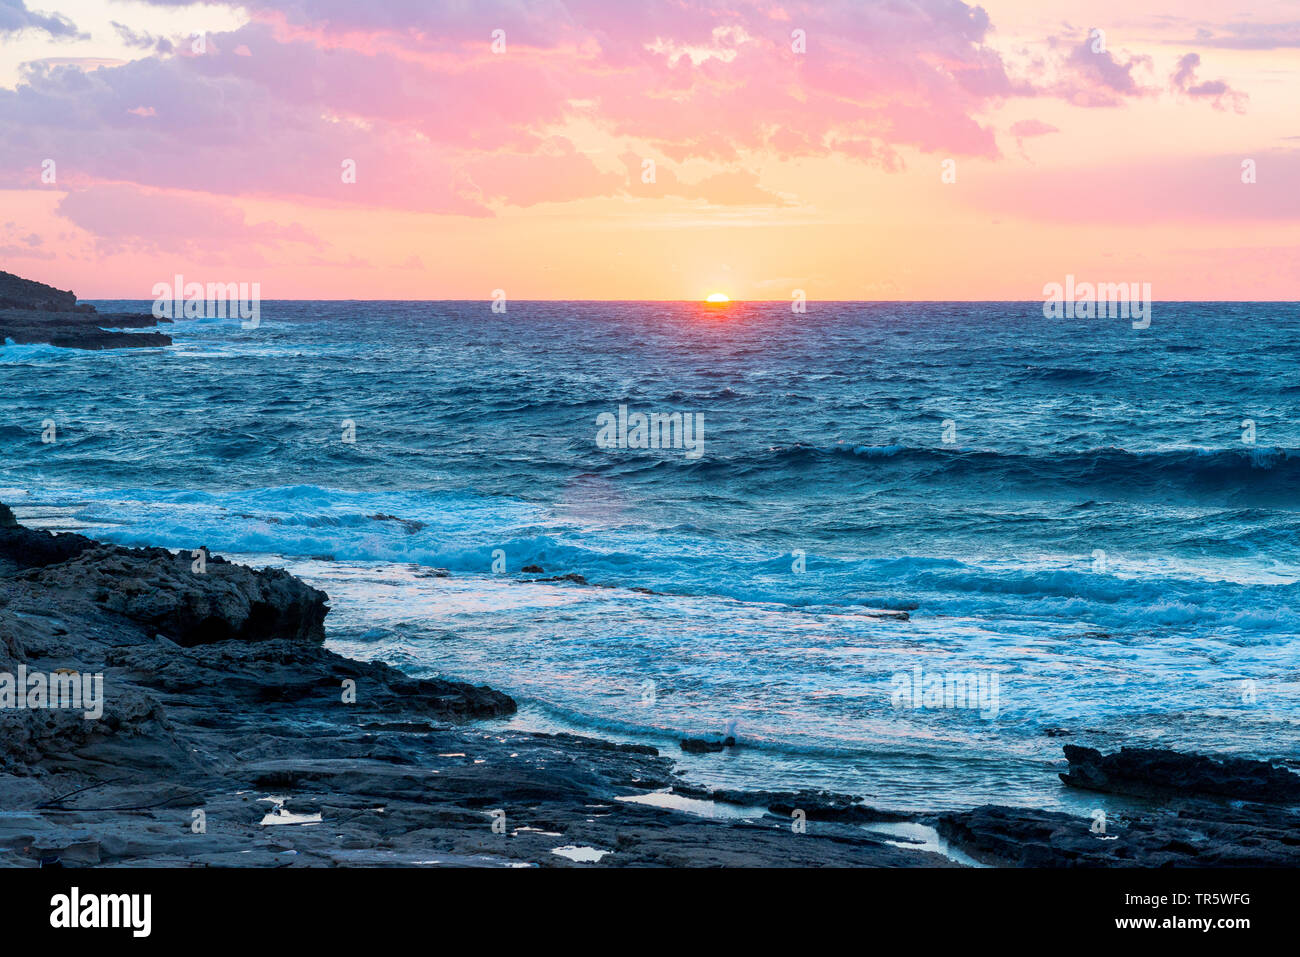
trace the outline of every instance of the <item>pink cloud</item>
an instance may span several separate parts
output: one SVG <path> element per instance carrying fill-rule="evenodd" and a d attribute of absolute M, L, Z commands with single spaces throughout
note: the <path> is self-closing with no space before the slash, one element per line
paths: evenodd
<path fill-rule="evenodd" d="M 1018 148 L 1024 156 L 1024 140 L 1060 132 L 1059 128 L 1051 124 L 1035 119 L 1017 121 L 1011 125 L 1010 132 L 1016 139 Z"/>
<path fill-rule="evenodd" d="M 1010 132 L 1019 139 L 1035 137 L 1059 132 L 1058 128 L 1048 123 L 1035 119 L 1014 122 L 1010 128 Z"/>
<path fill-rule="evenodd" d="M 0 225 L 0 256 L 13 260 L 53 260 L 56 254 L 53 249 L 47 248 L 44 237 L 34 232 L 23 232 L 27 227 L 12 221 Z"/>
<path fill-rule="evenodd" d="M 1178 62 L 1177 68 L 1171 78 L 1171 87 L 1177 92 L 1195 99 L 1208 99 L 1217 110 L 1230 108 L 1239 113 L 1245 112 L 1247 98 L 1246 94 L 1234 90 L 1223 80 L 1198 82 L 1195 73 L 1201 62 L 1199 55 L 1193 52 L 1184 55 Z"/>
<path fill-rule="evenodd" d="M 964 199 L 999 215 L 1038 222 L 1112 226 L 1117 230 L 1160 223 L 1201 224 L 1267 224 L 1300 220 L 1300 193 L 1293 186 L 1300 178 L 1300 150 L 1273 150 L 1250 156 L 1172 156 L 1165 160 L 1089 168 L 1085 171 L 1069 169 L 1018 170 L 1013 175 L 970 188 Z M 1245 182 L 1248 170 L 1254 181 Z"/>
<path fill-rule="evenodd" d="M 468 177 L 485 197 L 524 207 L 543 202 L 559 202 L 598 195 L 612 195 L 618 192 L 622 184 L 622 177 L 613 173 L 602 173 L 588 157 L 578 152 L 571 142 L 559 136 L 547 141 L 531 152 L 488 152 L 467 157 L 464 167 Z"/>
<path fill-rule="evenodd" d="M 32 64 L 15 90 L 0 90 L 0 186 L 31 187 L 42 158 L 58 160 L 60 189 L 73 188 L 60 210 L 111 248 L 184 241 L 174 229 L 176 203 L 255 242 L 308 242 L 244 223 L 235 197 L 269 198 L 314 204 L 491 218 L 504 208 L 618 195 L 668 195 L 719 205 L 783 206 L 790 201 L 762 185 L 762 160 L 838 155 L 896 172 L 910 151 L 995 159 L 1001 155 L 988 113 L 1010 97 L 1053 96 L 1084 106 L 1110 106 L 1158 92 L 1143 79 L 1152 62 L 1146 56 L 1093 49 L 1092 38 L 1053 39 L 1052 76 L 1016 76 L 989 42 L 993 27 L 984 9 L 954 0 L 897 0 L 876 5 L 847 0 L 772 3 L 767 0 L 691 0 L 612 4 L 605 0 L 481 0 L 472 4 L 403 0 L 361 5 L 347 0 L 250 0 L 251 22 L 233 32 L 209 34 L 205 54 L 121 27 L 120 35 L 147 55 L 94 70 Z M 578 123 L 619 142 L 614 155 L 666 157 L 654 191 L 644 188 L 637 169 L 603 168 L 573 142 Z M 1239 95 L 1223 81 L 1198 82 L 1186 57 L 1171 82 L 1178 95 L 1222 104 Z M 1048 124 L 1025 120 L 1010 129 L 1018 141 L 1056 131 Z M 671 167 L 691 160 L 712 165 L 714 170 L 684 183 Z M 492 52 L 495 30 L 504 30 L 505 52 Z"/>
<path fill-rule="evenodd" d="M 230 201 L 197 194 L 184 194 L 142 189 L 132 185 L 100 184 L 85 190 L 70 192 L 58 203 L 57 212 L 75 225 L 93 234 L 99 251 L 110 254 L 126 251 L 190 253 L 217 248 L 242 248 L 252 245 L 277 247 L 290 243 L 322 248 L 322 241 L 298 224 L 284 226 L 269 222 L 249 223 L 241 209 Z"/>
<path fill-rule="evenodd" d="M 1188 44 L 1204 47 L 1249 50 L 1268 50 L 1300 48 L 1300 20 L 1275 23 L 1260 22 L 1250 23 L 1241 22 L 1228 24 L 1211 29 L 1203 28 L 1197 30 L 1195 38 Z"/>
<path fill-rule="evenodd" d="M 1057 38 L 1051 40 L 1053 46 L 1065 46 L 1065 55 L 1061 63 L 1065 75 L 1050 91 L 1078 106 L 1091 107 L 1112 107 L 1120 105 L 1125 97 L 1141 97 L 1157 93 L 1155 87 L 1144 84 L 1137 75 L 1151 70 L 1154 61 L 1148 56 L 1123 53 L 1119 55 L 1107 47 L 1104 31 L 1094 28 L 1077 44 Z"/>
<path fill-rule="evenodd" d="M 674 170 L 665 164 L 657 163 L 653 166 L 653 182 L 645 182 L 647 170 L 645 158 L 629 152 L 620 157 L 627 170 L 626 191 L 632 195 L 642 197 L 674 196 L 702 200 L 713 205 L 742 205 L 775 206 L 787 205 L 787 201 L 776 194 L 761 188 L 758 174 L 748 170 L 730 170 L 711 175 L 693 183 L 682 182 Z"/>
<path fill-rule="evenodd" d="M 232 33 L 208 35 L 205 55 L 160 53 L 154 37 L 130 34 L 140 45 L 153 44 L 153 56 L 92 72 L 35 66 L 15 91 L 0 91 L 0 134 L 21 155 L 55 156 L 72 176 L 238 195 L 297 195 L 327 201 L 474 215 L 489 215 L 494 204 L 527 204 L 610 193 L 608 177 L 575 157 L 553 154 L 553 130 L 580 116 L 617 136 L 640 140 L 678 162 L 695 157 L 735 165 L 747 151 L 789 156 L 836 152 L 897 169 L 900 148 L 996 157 L 994 132 L 974 117 L 993 99 L 1017 91 L 997 55 L 983 43 L 990 26 L 982 9 L 946 0 L 903 0 L 878 9 L 847 2 L 785 4 L 781 21 L 766 4 L 751 2 L 617 5 L 587 0 L 461 5 L 400 2 L 363 6 L 320 0 L 251 4 L 255 21 Z M 340 191 L 338 164 L 348 157 L 369 173 Z M 806 31 L 807 53 L 791 49 L 791 30 Z M 492 30 L 505 30 L 506 53 L 491 52 Z M 20 181 L 29 163 L 3 171 Z M 532 175 L 543 166 L 556 171 L 549 179 Z"/>

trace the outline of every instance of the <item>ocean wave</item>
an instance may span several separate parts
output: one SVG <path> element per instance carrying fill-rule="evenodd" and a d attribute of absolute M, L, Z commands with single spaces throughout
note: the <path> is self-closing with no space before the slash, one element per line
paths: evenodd
<path fill-rule="evenodd" d="M 930 480 L 968 481 L 982 478 L 1077 487 L 1121 485 L 1136 490 L 1155 485 L 1245 493 L 1274 490 L 1292 492 L 1300 477 L 1300 449 L 1279 447 L 1177 448 L 1133 451 L 1115 446 L 1037 454 L 956 447 L 845 443 L 829 446 L 798 444 L 773 447 L 754 455 L 702 459 L 695 462 L 655 461 L 653 468 L 680 467 L 704 472 L 735 471 L 747 474 L 778 469 L 801 470 L 809 467 L 839 464 L 867 464 L 896 471 L 912 470 Z"/>
<path fill-rule="evenodd" d="M 1108 373 L 1103 370 L 1088 367 L 1026 366 L 1019 377 L 1025 381 L 1070 382 L 1101 379 L 1107 377 Z"/>
<path fill-rule="evenodd" d="M 6 338 L 0 345 L 0 362 L 17 364 L 39 359 L 57 359 L 68 354 L 69 349 L 44 343 L 30 344 L 16 344 L 12 339 Z M 115 350 L 103 350 L 104 353 L 110 353 Z"/>
<path fill-rule="evenodd" d="M 66 502 L 68 517 L 100 537 L 126 546 L 161 545 L 184 550 L 201 546 L 228 556 L 279 556 L 285 559 L 445 568 L 460 576 L 490 576 L 496 559 L 504 556 L 506 576 L 517 577 L 525 566 L 542 566 L 547 576 L 579 573 L 593 586 L 640 591 L 670 607 L 700 606 L 701 613 L 729 617 L 728 601 L 749 608 L 798 609 L 810 615 L 852 616 L 866 609 L 907 610 L 915 620 L 1020 621 L 1073 621 L 1115 632 L 1121 639 L 1169 628 L 1227 628 L 1256 640 L 1294 633 L 1300 626 L 1300 587 L 1283 566 L 1266 573 L 1248 568 L 1236 579 L 1212 558 L 1153 564 L 1111 556 L 1109 573 L 1093 570 L 1091 556 L 1028 553 L 1011 559 L 981 560 L 943 555 L 830 556 L 808 551 L 804 573 L 792 574 L 790 557 L 762 543 L 717 542 L 684 525 L 669 529 L 648 525 L 582 529 L 553 521 L 539 505 L 473 493 L 363 493 L 300 485 L 255 490 L 83 491 L 53 499 L 39 489 L 20 504 L 23 509 Z"/>
<path fill-rule="evenodd" d="M 947 740 L 933 729 L 925 748 L 918 748 L 915 739 L 901 736 L 894 741 L 881 737 L 856 739 L 848 735 L 836 738 L 793 733 L 786 727 L 779 736 L 773 730 L 742 723 L 736 729 L 738 753 L 759 752 L 791 758 L 818 758 L 838 760 L 905 759 L 908 763 L 942 760 L 977 766 L 996 760 L 971 749 L 967 738 L 954 732 Z M 567 706 L 521 687 L 512 687 L 511 693 L 524 708 L 555 720 L 557 727 L 568 729 L 578 728 L 594 734 L 640 743 L 652 742 L 669 748 L 688 738 L 719 739 L 725 725 L 704 719 L 692 720 L 691 714 L 664 715 L 664 709 L 658 709 L 657 716 L 674 718 L 670 723 L 652 723 L 609 712 L 594 712 L 578 706 Z M 980 719 L 969 715 L 930 712 L 946 723 L 979 725 Z M 888 701 L 888 682 L 882 680 L 883 700 Z"/>

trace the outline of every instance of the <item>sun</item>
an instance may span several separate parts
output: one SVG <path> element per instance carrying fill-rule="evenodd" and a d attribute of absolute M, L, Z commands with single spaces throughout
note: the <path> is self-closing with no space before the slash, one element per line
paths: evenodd
<path fill-rule="evenodd" d="M 730 300 L 728 296 L 722 293 L 712 293 L 706 297 L 706 302 L 718 304 L 723 303 L 728 303 Z"/>

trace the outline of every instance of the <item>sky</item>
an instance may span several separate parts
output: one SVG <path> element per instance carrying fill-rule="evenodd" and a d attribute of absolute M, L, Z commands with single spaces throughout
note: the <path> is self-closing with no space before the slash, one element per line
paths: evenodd
<path fill-rule="evenodd" d="M 96 298 L 151 299 L 159 281 L 259 282 L 263 299 L 491 299 L 497 289 L 511 299 L 787 299 L 1034 300 L 1054 281 L 1150 283 L 1154 300 L 1300 298 L 1300 0 L 992 0 L 982 6 L 944 0 L 252 0 L 240 5 L 149 0 L 0 0 L 0 268 Z"/>

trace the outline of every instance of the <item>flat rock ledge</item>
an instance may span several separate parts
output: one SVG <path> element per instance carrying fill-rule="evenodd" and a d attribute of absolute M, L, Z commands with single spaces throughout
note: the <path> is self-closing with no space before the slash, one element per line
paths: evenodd
<path fill-rule="evenodd" d="M 1092 748 L 1066 745 L 1064 751 L 1070 769 L 1060 775 L 1063 782 L 1076 788 L 1157 799 L 1195 795 L 1233 798 L 1254 802 L 1300 805 L 1300 775 L 1285 767 L 1269 762 L 1235 758 L 1215 758 L 1160 749 L 1125 748 L 1107 756 Z"/>
<path fill-rule="evenodd" d="M 1128 811 L 1106 817 L 1101 806 L 1088 818 L 1032 809 L 985 806 L 936 818 L 939 833 L 978 861 L 1001 866 L 1136 867 L 1300 867 L 1300 775 L 1275 762 L 1236 758 L 1218 758 L 1159 749 L 1125 748 L 1108 756 L 1093 748 L 1066 745 L 1063 750 L 1070 768 L 1059 777 L 1068 786 L 1092 792 L 1142 798 L 1153 803 L 1139 812 Z"/>

